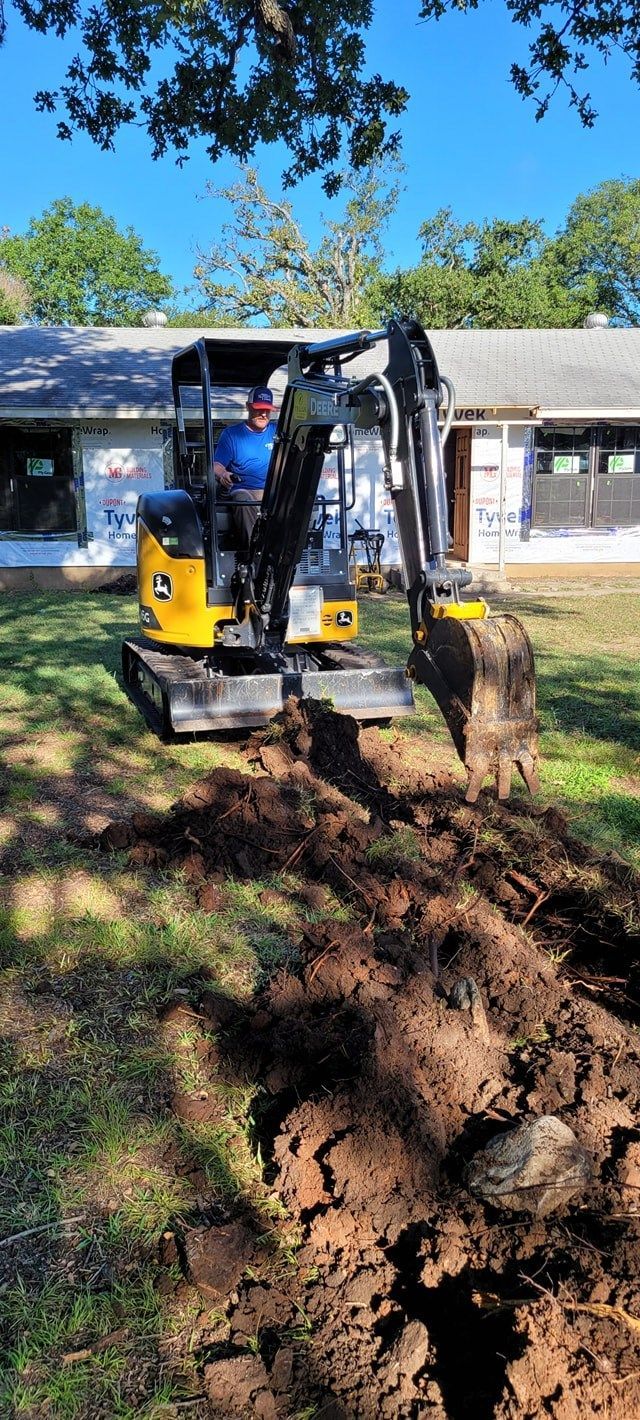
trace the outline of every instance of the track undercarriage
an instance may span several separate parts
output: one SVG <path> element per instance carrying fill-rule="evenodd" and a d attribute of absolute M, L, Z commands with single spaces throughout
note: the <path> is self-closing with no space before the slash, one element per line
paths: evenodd
<path fill-rule="evenodd" d="M 349 714 L 360 721 L 382 721 L 394 716 L 411 714 L 414 708 L 412 688 L 404 669 L 388 667 L 379 658 L 358 648 L 342 646 L 284 648 L 288 666 L 275 672 L 268 664 L 262 670 L 259 661 L 250 671 L 237 661 L 231 664 L 215 663 L 211 656 L 186 654 L 176 648 L 157 650 L 157 645 L 142 638 L 131 638 L 123 644 L 123 673 L 126 690 L 153 730 L 161 736 L 263 726 L 282 709 L 289 696 L 329 700 L 336 711 Z"/>

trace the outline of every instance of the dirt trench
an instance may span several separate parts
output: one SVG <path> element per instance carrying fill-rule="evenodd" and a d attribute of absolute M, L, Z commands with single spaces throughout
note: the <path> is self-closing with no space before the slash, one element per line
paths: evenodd
<path fill-rule="evenodd" d="M 496 1420 L 529 1417 L 625 1417 L 640 1413 L 640 1132 L 637 1115 L 640 1075 L 639 882 L 618 858 L 599 858 L 568 835 L 565 821 L 555 811 L 465 804 L 453 779 L 406 763 L 401 736 L 394 744 L 319 705 L 291 705 L 271 732 L 254 736 L 249 752 L 253 773 L 216 769 L 166 816 L 113 824 L 102 835 L 103 847 L 125 848 L 136 864 L 180 864 L 200 906 L 209 913 L 224 903 L 226 879 L 279 877 L 272 901 L 303 903 L 308 917 L 288 961 L 247 1004 L 202 987 L 198 1006 L 203 1023 L 217 1038 L 212 1066 L 226 1082 L 260 1081 L 254 1143 L 265 1163 L 265 1180 L 295 1226 L 299 1243 L 289 1270 L 273 1269 L 274 1240 L 249 1206 L 228 1212 L 214 1204 L 170 1242 L 169 1251 L 217 1319 L 199 1341 L 201 1369 L 210 1415 L 368 1420 L 372 1417 Z M 466 1165 L 491 1136 L 542 1113 L 559 1115 L 594 1157 L 595 1184 L 566 1209 L 542 1220 L 499 1212 L 473 1198 L 466 1186 Z M 473 977 L 480 994 L 480 1011 L 453 1010 L 450 991 L 460 977 Z M 182 1094 L 173 1103 L 182 1120 L 203 1120 L 208 1104 Z M 165 1012 L 166 1029 L 178 1029 L 183 1006 Z"/>

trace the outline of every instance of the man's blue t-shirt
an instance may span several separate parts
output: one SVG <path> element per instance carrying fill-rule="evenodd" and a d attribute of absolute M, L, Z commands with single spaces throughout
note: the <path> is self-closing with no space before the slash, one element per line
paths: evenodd
<path fill-rule="evenodd" d="M 215 460 L 223 465 L 234 477 L 234 488 L 238 490 L 260 490 L 264 488 L 269 463 L 274 441 L 274 427 L 268 424 L 264 430 L 254 431 L 244 422 L 224 428 L 215 450 Z"/>

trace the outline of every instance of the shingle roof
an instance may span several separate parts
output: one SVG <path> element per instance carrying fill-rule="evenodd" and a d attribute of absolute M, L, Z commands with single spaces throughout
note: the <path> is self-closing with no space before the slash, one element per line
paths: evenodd
<path fill-rule="evenodd" d="M 640 409 L 640 329 L 591 329 L 435 331 L 431 335 L 440 368 L 454 380 L 459 404 L 525 408 L 591 410 Z"/>
<path fill-rule="evenodd" d="M 263 329 L 201 331 L 194 329 L 0 327 L 0 416 L 47 414 L 51 417 L 85 417 L 125 415 L 168 418 L 172 412 L 170 369 L 172 355 L 205 333 L 216 338 L 260 340 L 268 333 Z M 640 412 L 640 329 L 607 328 L 590 330 L 433 331 L 431 337 L 441 370 L 455 381 L 457 406 L 552 411 Z M 385 366 L 385 346 L 354 361 L 348 369 L 356 375 Z M 304 341 L 332 336 L 338 332 L 297 329 L 277 331 L 278 336 Z"/>

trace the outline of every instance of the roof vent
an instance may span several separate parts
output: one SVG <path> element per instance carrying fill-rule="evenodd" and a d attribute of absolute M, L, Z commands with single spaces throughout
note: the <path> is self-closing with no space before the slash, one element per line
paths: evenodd
<path fill-rule="evenodd" d="M 167 316 L 163 311 L 157 310 L 148 310 L 142 317 L 142 325 L 147 328 L 157 328 L 167 326 Z"/>
<path fill-rule="evenodd" d="M 583 323 L 584 329 L 602 329 L 608 327 L 609 323 L 609 318 L 605 313 L 599 312 L 593 312 L 586 317 Z"/>

